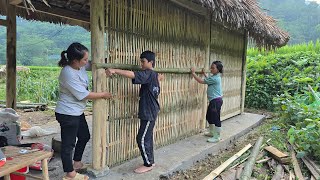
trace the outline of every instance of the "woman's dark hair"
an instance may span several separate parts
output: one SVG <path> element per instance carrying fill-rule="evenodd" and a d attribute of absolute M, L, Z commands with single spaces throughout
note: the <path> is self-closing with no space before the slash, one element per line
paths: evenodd
<path fill-rule="evenodd" d="M 222 75 L 223 71 L 223 66 L 221 61 L 214 61 L 212 64 L 212 65 L 215 64 L 220 74 L 221 73 Z"/>
<path fill-rule="evenodd" d="M 62 51 L 61 54 L 61 59 L 58 63 L 59 66 L 62 67 L 67 66 L 65 65 L 70 65 L 74 59 L 75 60 L 80 61 L 84 56 L 86 51 L 87 52 L 88 52 L 88 48 L 81 44 L 76 42 L 75 42 L 71 44 L 66 51 Z"/>

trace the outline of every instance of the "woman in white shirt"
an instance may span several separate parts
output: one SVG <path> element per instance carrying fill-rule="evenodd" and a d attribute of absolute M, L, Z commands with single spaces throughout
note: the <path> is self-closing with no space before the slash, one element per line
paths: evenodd
<path fill-rule="evenodd" d="M 61 59 L 58 64 L 62 68 L 59 77 L 59 99 L 55 111 L 56 120 L 60 123 L 61 131 L 61 138 L 62 142 L 61 149 L 61 157 L 64 171 L 67 175 L 62 179 L 89 179 L 88 177 L 77 173 L 76 170 L 83 168 L 84 165 L 81 161 L 85 147 L 90 138 L 90 135 L 87 123 L 83 112 L 84 112 L 86 105 L 88 99 L 94 100 L 95 99 L 104 99 L 111 98 L 111 93 L 107 92 L 90 92 L 88 89 L 89 82 L 85 67 L 88 62 L 88 49 L 83 45 L 79 43 L 72 43 L 66 51 L 62 51 L 61 55 Z M 74 154 L 72 159 L 72 154 L 74 147 L 75 149 Z"/>

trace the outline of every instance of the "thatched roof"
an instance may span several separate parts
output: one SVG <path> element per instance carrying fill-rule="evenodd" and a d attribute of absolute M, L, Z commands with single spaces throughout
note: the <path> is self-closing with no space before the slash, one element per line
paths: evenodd
<path fill-rule="evenodd" d="M 233 28 L 238 29 L 245 29 L 249 32 L 249 36 L 253 38 L 256 42 L 259 47 L 280 47 L 285 45 L 289 40 L 289 34 L 285 31 L 281 29 L 276 25 L 276 21 L 270 16 L 263 12 L 258 5 L 256 0 L 196 0 L 212 11 L 214 20 L 222 22 L 227 21 Z"/>
<path fill-rule="evenodd" d="M 264 47 L 268 48 L 273 47 L 280 47 L 286 44 L 289 39 L 288 33 L 282 30 L 276 25 L 276 21 L 271 17 L 262 12 L 257 3 L 256 0 L 192 0 L 192 2 L 202 6 L 205 11 L 206 7 L 212 15 L 214 21 L 219 22 L 228 28 L 232 29 L 241 30 L 246 29 L 248 32 L 250 37 L 253 38 L 259 47 Z M 26 19 L 73 25 L 78 25 L 88 29 L 90 25 L 90 0 L 24 0 L 20 0 L 23 2 L 17 4 L 17 15 Z M 5 2 L 6 0 L 0 0 L 0 14 L 6 15 Z M 30 11 L 33 7 L 38 11 L 35 12 Z M 29 6 L 29 11 L 28 13 L 24 7 Z M 180 0 L 180 4 L 189 0 Z M 33 2 L 31 6 L 27 2 L 29 1 Z M 49 6 L 46 5 L 47 2 Z"/>

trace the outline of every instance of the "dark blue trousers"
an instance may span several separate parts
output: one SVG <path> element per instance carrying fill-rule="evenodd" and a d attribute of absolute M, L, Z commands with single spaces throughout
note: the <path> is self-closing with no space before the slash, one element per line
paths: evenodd
<path fill-rule="evenodd" d="M 153 130 L 155 125 L 155 121 L 141 120 L 140 121 L 140 126 L 136 139 L 140 152 L 144 162 L 144 166 L 150 167 L 153 163 L 154 165 L 154 159 L 153 140 Z"/>

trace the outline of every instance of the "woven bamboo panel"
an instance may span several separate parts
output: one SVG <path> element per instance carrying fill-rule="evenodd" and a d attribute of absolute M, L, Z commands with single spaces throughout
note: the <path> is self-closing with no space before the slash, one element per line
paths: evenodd
<path fill-rule="evenodd" d="M 190 13 L 184 9 L 180 9 L 163 0 L 148 0 L 142 1 L 124 0 L 112 1 L 107 2 L 107 30 L 107 46 L 106 51 L 107 63 L 136 64 L 140 63 L 140 53 L 146 50 L 150 50 L 156 53 L 156 68 L 178 68 L 205 67 L 206 49 L 205 43 L 209 39 L 203 35 L 209 34 L 209 27 L 207 22 L 203 19 Z M 179 139 L 189 136 L 198 132 L 200 128 L 200 120 L 202 116 L 203 93 L 205 86 L 199 84 L 188 74 L 165 74 L 165 78 L 161 83 L 161 92 L 159 98 L 161 110 L 158 117 L 154 131 L 155 146 L 158 147 L 169 144 Z M 135 139 L 140 123 L 137 117 L 138 111 L 138 98 L 139 85 L 132 85 L 131 80 L 117 76 L 107 79 L 107 89 L 114 94 L 114 99 L 108 102 L 109 114 L 107 123 L 108 131 L 107 144 L 108 148 L 107 165 L 113 166 L 139 155 L 139 151 Z"/>
<path fill-rule="evenodd" d="M 217 26 L 212 26 L 211 29 L 210 55 L 210 64 L 214 61 L 219 60 L 223 62 L 224 68 L 224 73 L 222 77 L 222 86 L 224 95 L 223 100 L 223 104 L 221 114 L 221 119 L 224 120 L 233 116 L 240 114 L 241 106 L 241 88 L 242 66 L 242 57 L 244 46 L 243 34 L 238 34 L 240 33 L 230 31 Z"/>

